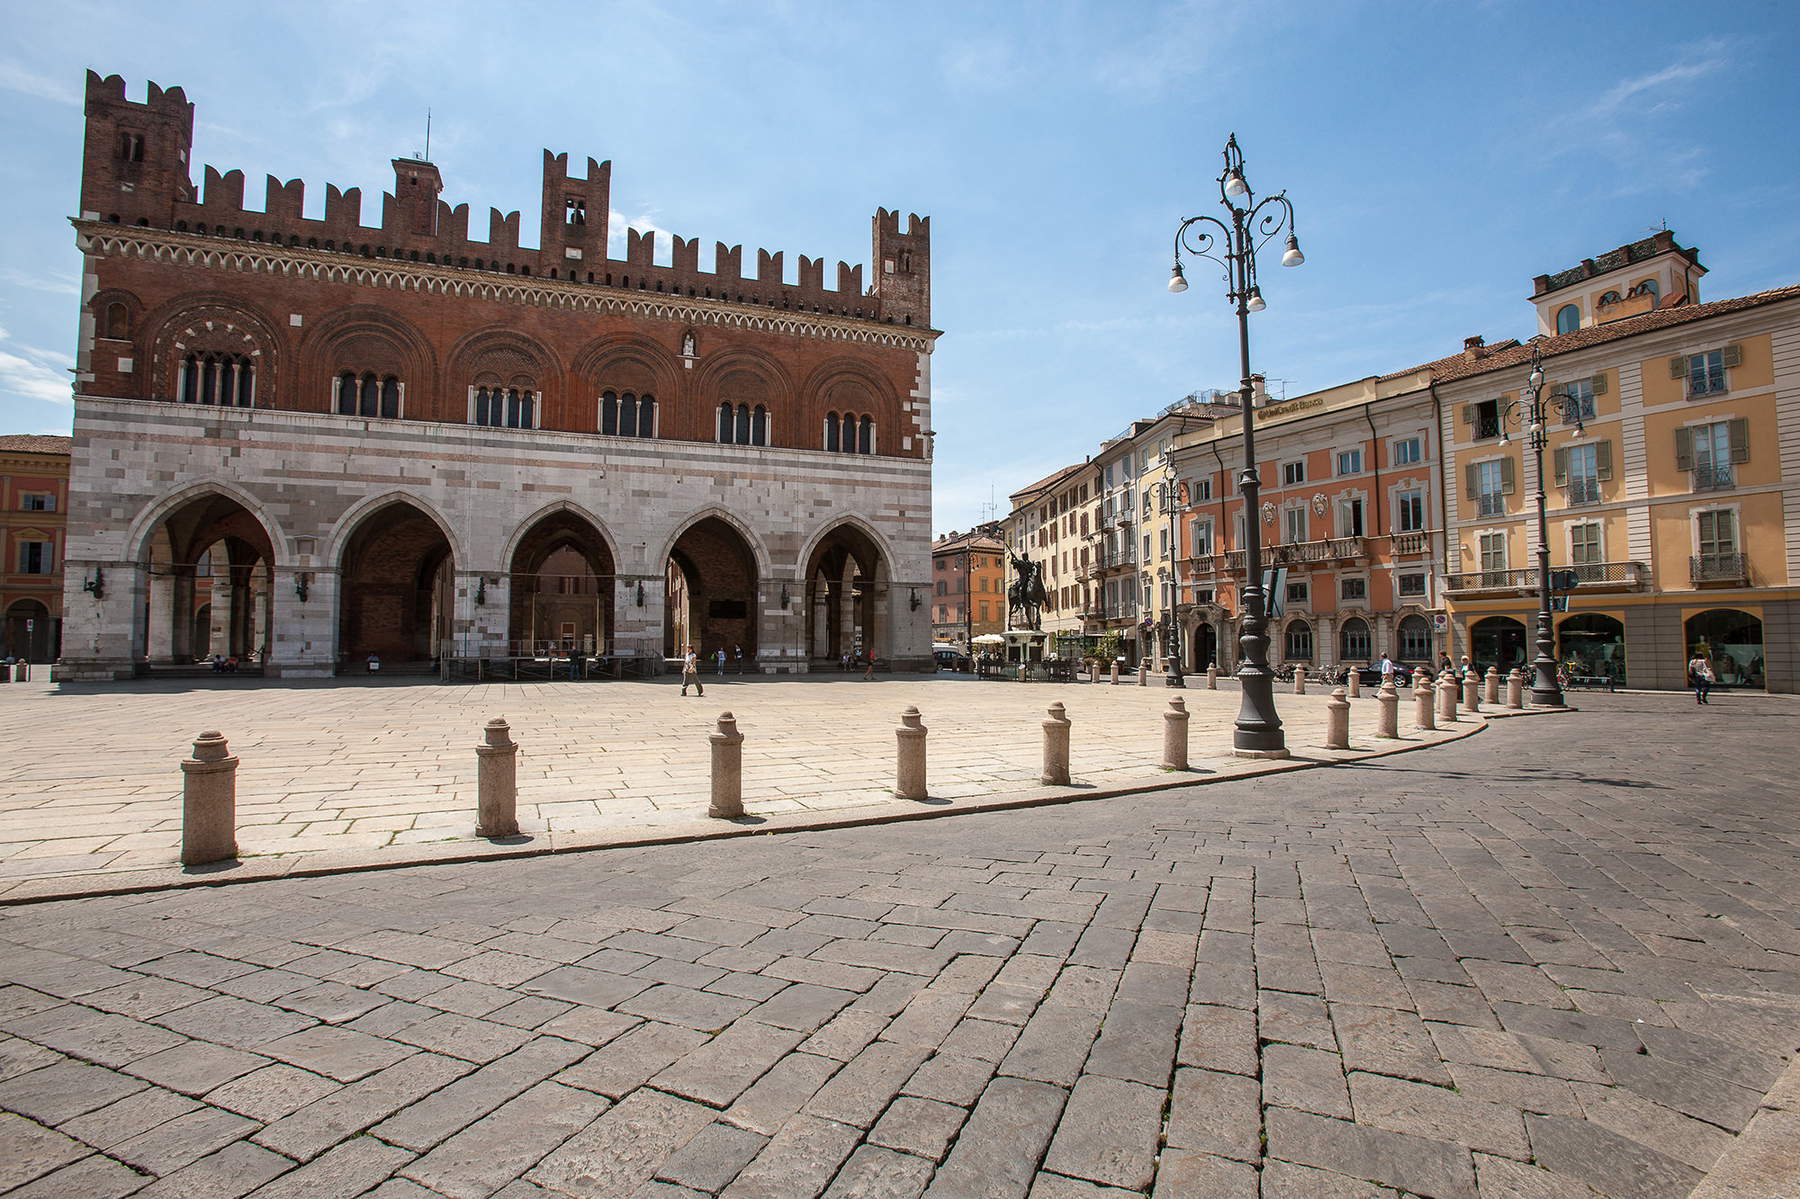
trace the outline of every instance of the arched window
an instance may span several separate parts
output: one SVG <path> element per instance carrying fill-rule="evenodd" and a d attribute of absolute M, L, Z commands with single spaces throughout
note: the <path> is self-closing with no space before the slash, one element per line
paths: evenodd
<path fill-rule="evenodd" d="M 657 403 L 653 396 L 647 394 L 639 397 L 638 422 L 638 436 L 646 438 L 657 437 Z"/>
<path fill-rule="evenodd" d="M 1399 657 L 1402 661 L 1413 663 L 1429 663 L 1432 655 L 1432 644 L 1430 628 L 1424 618 L 1416 614 L 1410 614 L 1401 620 L 1398 627 Z"/>
<path fill-rule="evenodd" d="M 224 406 L 253 407 L 255 392 L 255 365 L 251 359 L 242 355 L 219 352 L 191 352 L 182 361 L 177 393 L 181 402 Z"/>
<path fill-rule="evenodd" d="M 617 395 L 611 391 L 605 391 L 601 396 L 599 425 L 601 433 L 607 435 L 618 434 L 619 405 Z"/>
<path fill-rule="evenodd" d="M 1653 308 L 1660 300 L 1660 289 L 1655 279 L 1645 279 L 1632 287 L 1628 294 L 1633 296 L 1642 295 L 1647 295 L 1651 297 Z"/>
<path fill-rule="evenodd" d="M 834 411 L 828 413 L 825 421 L 824 448 L 828 451 L 837 451 L 841 448 L 839 414 Z"/>
<path fill-rule="evenodd" d="M 724 444 L 730 444 L 734 442 L 733 427 L 733 406 L 729 403 L 720 403 L 718 417 L 717 442 Z"/>
<path fill-rule="evenodd" d="M 130 316 L 128 307 L 124 303 L 116 302 L 109 305 L 106 310 L 103 336 L 112 339 L 128 339 L 130 335 Z"/>
<path fill-rule="evenodd" d="M 1346 663 L 1362 663 L 1372 660 L 1372 641 L 1369 626 L 1363 619 L 1353 617 L 1343 623 L 1340 630 L 1340 650 L 1339 661 Z"/>
<path fill-rule="evenodd" d="M 473 423 L 485 426 L 529 429 L 535 427 L 535 392 L 529 388 L 488 386 L 473 387 Z"/>
<path fill-rule="evenodd" d="M 1608 291 L 1600 297 L 1599 304 L 1603 306 L 1613 305 L 1621 302 L 1621 295 L 1616 291 Z"/>
<path fill-rule="evenodd" d="M 752 409 L 748 404 L 740 403 L 735 406 L 725 401 L 719 407 L 718 439 L 721 443 L 730 444 L 766 446 L 768 442 L 769 410 L 760 403 Z"/>
<path fill-rule="evenodd" d="M 856 416 L 852 413 L 846 412 L 841 416 L 842 428 L 840 443 L 840 448 L 845 452 L 852 453 L 856 452 L 857 434 L 857 425 Z"/>
<path fill-rule="evenodd" d="M 1310 624 L 1302 620 L 1295 620 L 1288 625 L 1286 631 L 1286 650 L 1285 657 L 1291 660 L 1311 661 L 1313 654 L 1313 637 Z"/>
<path fill-rule="evenodd" d="M 1575 304 L 1568 304 L 1559 309 L 1556 315 L 1556 331 L 1558 335 L 1570 333 L 1578 330 L 1580 326 L 1580 310 Z"/>
<path fill-rule="evenodd" d="M 744 445 L 752 444 L 752 430 L 750 410 L 747 405 L 739 404 L 736 409 L 735 418 L 734 439 L 737 444 Z"/>
<path fill-rule="evenodd" d="M 859 423 L 858 452 L 862 454 L 873 454 L 874 434 L 874 422 L 870 416 L 864 414 Z"/>
<path fill-rule="evenodd" d="M 620 408 L 619 433 L 624 436 L 633 437 L 638 435 L 638 404 L 634 394 L 628 392 L 621 395 Z"/>
<path fill-rule="evenodd" d="M 373 372 L 365 372 L 359 375 L 351 371 L 344 371 L 334 380 L 335 410 L 340 415 L 397 419 L 401 413 L 402 387 L 397 377 L 392 375 L 380 376 Z"/>

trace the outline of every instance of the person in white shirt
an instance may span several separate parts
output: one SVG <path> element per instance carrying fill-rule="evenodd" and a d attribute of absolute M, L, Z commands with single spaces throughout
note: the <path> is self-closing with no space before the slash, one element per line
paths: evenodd
<path fill-rule="evenodd" d="M 698 695 L 703 696 L 704 692 L 698 672 L 698 664 L 697 654 L 691 644 L 684 647 L 681 694 L 685 697 L 690 682 L 695 688 Z"/>
<path fill-rule="evenodd" d="M 1388 654 L 1384 653 L 1381 657 L 1380 664 L 1380 669 L 1382 680 L 1382 685 L 1386 686 L 1394 681 L 1395 666 Z"/>

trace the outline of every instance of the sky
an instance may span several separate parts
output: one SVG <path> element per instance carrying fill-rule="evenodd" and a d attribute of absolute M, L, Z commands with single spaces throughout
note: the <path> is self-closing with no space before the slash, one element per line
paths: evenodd
<path fill-rule="evenodd" d="M 260 206 L 264 175 L 305 179 L 308 216 L 321 214 L 326 182 L 364 188 L 364 222 L 377 222 L 392 157 L 422 151 L 427 109 L 448 202 L 470 204 L 472 233 L 485 234 L 485 209 L 521 210 L 523 242 L 535 246 L 542 148 L 613 162 L 614 254 L 622 258 L 624 225 L 701 237 L 706 268 L 714 240 L 788 253 L 868 263 L 870 218 L 878 206 L 931 216 L 933 243 L 934 530 L 946 532 L 1007 511 L 1007 493 L 1095 452 L 1100 442 L 1195 390 L 1237 386 L 1236 323 L 1216 275 L 1190 262 L 1187 294 L 1166 292 L 1175 229 L 1183 217 L 1218 210 L 1220 150 L 1235 131 L 1252 188 L 1292 199 L 1307 264 L 1282 271 L 1275 242 L 1261 272 L 1267 309 L 1251 318 L 1252 361 L 1275 395 L 1297 395 L 1444 356 L 1476 333 L 1492 341 L 1534 332 L 1530 281 L 1665 227 L 1701 252 L 1708 300 L 1800 281 L 1800 9 L 1786 2 L 1211 3 L 743 2 L 523 4 L 419 3 L 0 3 L 0 431 L 68 432 L 81 265 L 69 224 L 79 196 L 84 70 L 123 75 L 135 100 L 148 80 L 184 89 L 197 108 L 194 163 L 245 170 L 247 204 Z"/>

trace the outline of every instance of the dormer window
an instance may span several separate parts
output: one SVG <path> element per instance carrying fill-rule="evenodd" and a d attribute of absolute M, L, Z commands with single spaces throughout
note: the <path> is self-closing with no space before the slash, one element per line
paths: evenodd
<path fill-rule="evenodd" d="M 1556 331 L 1558 335 L 1568 334 L 1578 330 L 1580 326 L 1580 310 L 1575 304 L 1568 304 L 1559 309 L 1556 315 Z"/>
<path fill-rule="evenodd" d="M 1606 291 L 1600 298 L 1598 303 L 1602 306 L 1608 306 L 1618 304 L 1621 300 L 1620 292 L 1615 291 Z"/>

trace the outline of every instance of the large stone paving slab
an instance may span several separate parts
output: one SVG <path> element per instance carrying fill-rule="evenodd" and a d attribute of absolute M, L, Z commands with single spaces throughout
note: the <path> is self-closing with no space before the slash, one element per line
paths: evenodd
<path fill-rule="evenodd" d="M 1159 685 L 1030 685 L 949 677 L 827 675 L 793 679 L 710 677 L 707 695 L 682 697 L 675 680 L 446 686 L 425 680 L 358 680 L 312 683 L 16 684 L 0 690 L 0 895 L 51 876 L 169 869 L 179 858 L 182 775 L 178 767 L 201 731 L 220 730 L 239 759 L 237 805 L 239 853 L 254 862 L 321 854 L 362 862 L 400 855 L 417 861 L 491 849 L 474 837 L 476 743 L 487 718 L 506 717 L 518 744 L 519 820 L 529 846 L 583 844 L 706 824 L 711 735 L 720 712 L 731 710 L 743 735 L 745 809 L 753 820 L 929 810 L 1037 789 L 1045 709 L 1061 701 L 1072 719 L 1072 794 L 1170 781 L 1160 766 L 1165 711 L 1172 693 Z M 1228 756 L 1240 696 L 1229 682 L 1210 692 L 1201 677 L 1180 694 L 1190 710 L 1191 764 L 1198 777 L 1262 767 Z M 892 796 L 898 716 L 910 704 L 920 708 L 930 732 L 929 803 L 902 804 Z M 1312 696 L 1280 698 L 1294 753 L 1334 758 L 1323 749 L 1326 696 L 1316 687 Z M 1363 751 L 1394 746 L 1374 741 L 1375 701 L 1364 700 L 1353 711 L 1353 746 Z M 1405 743 L 1422 740 L 1404 719 Z"/>
<path fill-rule="evenodd" d="M 1561 720 L 1507 721 L 1433 752 L 1086 803 L 747 839 L 336 875 L 0 908 L 0 1192 L 34 1195 L 726 1196 L 1227 1197 L 1683 1197 L 1724 1159 L 1731 1185 L 1796 1195 L 1792 1154 L 1736 1137 L 1753 1119 L 1772 1129 L 1791 1107 L 1800 1037 L 1800 827 L 1786 747 L 1767 730 L 1794 727 L 1800 703 L 1733 698 L 1697 715 L 1677 697 L 1611 696 Z"/>

